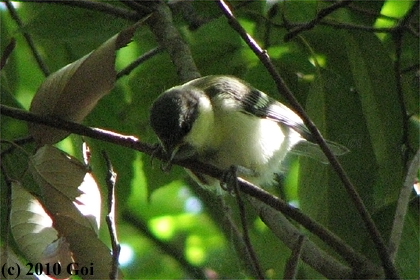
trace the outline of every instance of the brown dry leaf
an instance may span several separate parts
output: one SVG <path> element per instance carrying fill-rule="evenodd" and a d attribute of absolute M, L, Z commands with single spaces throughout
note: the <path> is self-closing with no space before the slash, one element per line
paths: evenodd
<path fill-rule="evenodd" d="M 48 77 L 40 87 L 32 101 L 30 111 L 40 115 L 55 117 L 66 120 L 77 122 L 81 122 L 95 106 L 98 101 L 105 95 L 109 93 L 114 86 L 116 75 L 115 65 L 116 51 L 130 42 L 138 25 L 134 25 L 129 28 L 112 37 L 94 51 L 80 59 L 62 68 Z M 30 132 L 40 146 L 47 144 L 53 144 L 67 137 L 69 133 L 65 131 L 34 123 L 29 124 Z"/>

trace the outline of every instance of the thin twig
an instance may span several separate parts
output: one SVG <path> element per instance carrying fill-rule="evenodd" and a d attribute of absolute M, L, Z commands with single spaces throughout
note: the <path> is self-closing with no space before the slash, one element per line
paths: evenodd
<path fill-rule="evenodd" d="M 230 240 L 233 245 L 240 260 L 242 265 L 250 275 L 249 277 L 258 279 L 259 277 L 254 267 L 255 267 L 253 259 L 252 259 L 247 246 L 244 240 L 243 234 L 237 225 L 237 223 L 233 217 L 232 209 L 226 202 L 223 197 L 217 197 L 223 206 L 219 208 L 223 210 L 219 212 L 219 216 L 214 220 L 219 221 L 221 226 L 222 224 L 221 230 L 226 237 L 226 238 Z M 213 208 L 213 205 L 209 206 Z M 194 189 L 199 189 L 199 187 Z"/>
<path fill-rule="evenodd" d="M 301 256 L 302 260 L 329 279 L 362 279 L 379 278 L 383 273 L 381 267 L 378 267 L 362 255 L 355 256 L 356 261 L 347 259 L 348 264 L 353 262 L 353 265 L 349 266 L 342 263 L 315 244 L 312 240 L 308 239 L 305 243 Z M 288 214 L 284 211 L 280 211 L 281 206 L 276 208 L 271 206 L 277 204 L 271 198 L 267 199 L 272 201 L 268 204 L 259 199 L 254 198 L 250 198 L 249 201 L 257 212 L 261 219 L 270 229 L 286 246 L 292 250 L 296 247 L 296 243 L 298 239 L 302 234 L 298 228 L 288 219 L 284 215 Z M 327 244 L 331 245 L 327 239 L 322 238 Z M 287 207 L 287 203 L 284 203 L 284 207 Z M 282 200 L 278 203 L 282 204 Z M 314 232 L 309 228 L 312 233 Z M 265 195 L 261 193 L 260 195 Z"/>
<path fill-rule="evenodd" d="M 326 19 L 320 22 L 319 21 L 319 25 L 328 26 L 338 29 L 356 30 L 363 31 L 377 33 L 392 33 L 395 29 L 391 27 L 375 27 L 362 25 L 347 23 L 336 22 L 334 21 Z"/>
<path fill-rule="evenodd" d="M 6 204 L 7 205 L 2 205 L 3 210 L 1 211 L 6 211 L 6 213 L 1 213 L 3 214 L 0 219 L 2 225 L 10 225 L 10 216 L 12 204 L 11 197 L 12 199 L 12 186 L 13 180 L 8 175 L 6 169 L 4 165 L 4 161 L 0 159 L 0 171 L 5 181 L 5 185 L 1 184 L 5 190 L 3 194 L 4 196 L 5 194 L 6 199 L 2 199 L 3 203 L 5 200 Z M 2 242 L 2 248 L 7 247 L 5 246 L 9 247 L 9 240 L 10 234 L 8 226 L 1 226 L 0 229 L 0 233 L 3 238 L 4 238 Z M 7 257 L 9 251 L 7 250 L 6 249 L 5 257 Z M 2 259 L 1 258 L 2 264 L 7 263 Z"/>
<path fill-rule="evenodd" d="M 26 137 L 13 140 L 12 145 L 10 145 L 10 147 L 0 152 L 0 159 L 4 156 L 12 152 L 16 149 L 17 146 L 25 145 L 25 144 L 34 142 L 34 140 L 32 136 L 28 136 Z M 0 140 L 2 143 L 3 141 Z"/>
<path fill-rule="evenodd" d="M 407 113 L 407 109 L 406 105 L 401 76 L 401 61 L 402 51 L 403 37 L 404 33 L 402 32 L 402 28 L 397 28 L 393 35 L 392 33 L 395 47 L 395 56 L 394 67 L 393 67 L 396 86 L 395 90 L 396 90 L 398 98 L 398 102 L 400 106 L 400 110 L 402 115 L 402 137 L 401 141 L 405 144 L 408 143 L 409 131 L 408 132 L 409 122 L 409 117 Z M 405 149 L 403 153 L 403 162 L 407 162 L 409 155 L 409 149 Z"/>
<path fill-rule="evenodd" d="M 319 22 L 318 25 L 321 25 L 331 27 L 337 29 L 357 30 L 362 31 L 378 33 L 392 33 L 395 29 L 391 27 L 375 27 L 362 25 L 347 23 L 341 22 L 337 22 L 330 20 L 325 19 L 325 20 Z M 287 23 L 288 26 L 300 26 L 305 25 L 304 23 Z M 285 25 L 283 24 L 278 24 L 274 23 L 275 26 L 280 27 L 285 27 Z"/>
<path fill-rule="evenodd" d="M 145 5 L 141 4 L 140 1 L 130 0 L 120 0 L 120 2 L 138 13 L 140 15 L 144 16 L 148 15 L 152 13 L 152 10 Z"/>
<path fill-rule="evenodd" d="M 404 225 L 404 223 L 410 198 L 417 175 L 417 173 L 420 167 L 420 149 L 419 149 L 409 165 L 408 171 L 402 188 L 401 189 L 397 204 L 392 228 L 390 236 L 389 245 L 389 251 L 391 258 L 394 262 L 398 252 Z"/>
<path fill-rule="evenodd" d="M 117 176 L 114 170 L 111 162 L 106 152 L 104 150 L 102 153 L 107 165 L 107 170 L 106 183 L 108 188 L 107 197 L 107 210 L 106 221 L 108 228 L 110 236 L 112 249 L 112 268 L 110 272 L 110 279 L 118 279 L 119 258 L 121 247 L 118 240 L 116 227 L 115 220 L 115 187 Z"/>
<path fill-rule="evenodd" d="M 137 229 L 156 245 L 161 251 L 170 256 L 175 260 L 195 279 L 206 279 L 205 273 L 204 273 L 202 268 L 195 266 L 188 261 L 182 253 L 180 253 L 180 250 L 176 248 L 172 245 L 157 238 L 150 230 L 146 223 L 141 219 L 132 213 L 128 211 L 122 211 L 122 217 L 124 221 L 130 224 Z"/>
<path fill-rule="evenodd" d="M 30 112 L 0 104 L 0 113 L 3 115 L 30 122 L 42 124 L 52 127 L 64 130 L 80 135 L 112 143 L 144 152 L 150 155 L 155 151 L 154 145 L 149 145 L 139 141 L 136 137 L 132 136 L 122 135 L 114 132 L 101 129 L 88 127 L 80 124 L 55 118 L 41 116 Z"/>
<path fill-rule="evenodd" d="M 232 208 L 228 203 L 230 196 L 229 197 L 217 195 L 201 187 L 194 181 L 190 178 L 187 178 L 188 182 L 192 187 L 190 190 L 197 198 L 198 196 L 207 210 L 206 212 L 219 228 L 227 240 L 229 240 L 237 254 L 241 265 L 248 274 L 248 277 L 259 279 L 245 244 L 243 234 L 239 228 L 236 221 L 233 216 Z"/>
<path fill-rule="evenodd" d="M 139 141 L 136 137 L 124 135 L 102 129 L 87 127 L 83 125 L 67 121 L 41 116 L 19 109 L 14 108 L 0 104 L 0 114 L 29 122 L 33 122 L 57 128 L 81 135 L 115 144 L 132 149 L 137 150 L 160 159 L 166 159 L 166 155 L 156 151 L 155 146 Z M 244 192 L 262 201 L 268 205 L 290 217 L 294 220 L 301 224 L 311 232 L 318 236 L 336 251 L 354 267 L 359 266 L 366 262 L 366 259 L 343 241 L 324 227 L 304 214 L 299 210 L 280 200 L 269 193 L 249 183 L 242 179 L 239 179 L 240 189 Z M 199 162 L 192 159 L 187 160 L 174 160 L 173 163 L 194 171 L 208 175 L 221 180 L 226 172 L 211 165 Z"/>
<path fill-rule="evenodd" d="M 319 131 L 282 78 L 265 50 L 262 50 L 252 37 L 247 33 L 234 16 L 232 12 L 223 0 L 219 0 L 218 3 L 232 28 L 238 33 L 258 57 L 273 78 L 277 86 L 279 92 L 283 93 L 300 117 L 301 117 L 313 136 L 329 160 L 332 166 L 340 178 L 347 192 L 362 218 L 362 219 L 377 250 L 388 279 L 400 279 L 395 267 L 389 256 L 388 250 L 382 237 L 373 220 L 364 203 L 350 179 L 336 157 L 329 148 Z"/>
<path fill-rule="evenodd" d="M 3 54 L 2 54 L 0 62 L 0 70 L 2 70 L 6 64 L 16 45 L 16 40 L 15 38 L 11 38 L 11 40 L 9 44 L 8 44 L 4 50 Z"/>
<path fill-rule="evenodd" d="M 117 6 L 102 2 L 97 1 L 81 0 L 34 0 L 25 0 L 25 2 L 40 3 L 46 3 L 62 5 L 87 9 L 89 10 L 96 11 L 108 14 L 117 17 L 133 21 L 137 21 L 141 19 L 143 15 L 140 15 L 134 11 L 122 8 Z"/>
<path fill-rule="evenodd" d="M 159 47 L 157 47 L 147 52 L 131 63 L 126 67 L 119 72 L 117 74 L 116 78 L 118 79 L 126 75 L 129 75 L 131 72 L 132 71 L 141 64 L 146 61 L 163 51 L 163 48 Z"/>
<path fill-rule="evenodd" d="M 299 260 L 301 257 L 303 247 L 305 239 L 305 235 L 299 235 L 297 243 L 296 241 L 295 247 L 292 251 L 292 255 L 290 257 L 287 261 L 283 278 L 288 280 L 292 280 L 296 279 L 298 268 Z"/>
<path fill-rule="evenodd" d="M 36 47 L 31 35 L 26 32 L 22 33 L 28 44 L 31 50 L 33 55 L 36 60 L 38 65 L 45 76 L 49 76 L 50 75 L 50 71 Z M 5 3 L 8 10 L 11 16 L 21 30 L 24 30 L 24 25 L 18 14 L 16 10 L 9 0 L 5 0 Z"/>
<path fill-rule="evenodd" d="M 409 66 L 403 69 L 402 68 L 400 74 L 405 74 L 412 71 L 418 71 L 420 68 L 420 64 L 418 63 L 415 64 L 410 66 Z"/>
<path fill-rule="evenodd" d="M 328 19 L 324 19 L 316 24 L 331 27 L 337 29 L 357 30 L 369 32 L 380 33 L 391 33 L 395 31 L 395 27 L 376 27 L 356 24 L 343 22 L 339 22 L 334 20 Z M 258 13 L 250 11 L 252 12 L 249 12 L 252 16 L 261 18 L 266 21 L 268 25 L 278 28 L 296 29 L 301 27 L 307 25 L 307 22 L 288 22 L 278 23 Z"/>
<path fill-rule="evenodd" d="M 399 26 L 404 27 L 408 26 L 410 21 L 412 17 L 418 13 L 418 11 L 420 3 L 419 1 L 415 1 L 413 5 L 400 22 L 399 25 Z"/>
<path fill-rule="evenodd" d="M 395 50 L 394 72 L 396 83 L 396 91 L 398 96 L 400 108 L 402 114 L 403 126 L 403 130 L 402 143 L 408 145 L 409 131 L 409 116 L 407 110 L 404 92 L 403 89 L 401 73 L 401 59 L 403 51 L 402 44 L 403 46 L 404 32 L 409 24 L 409 22 L 414 13 L 418 10 L 419 2 L 417 1 L 411 8 L 404 17 L 398 24 L 394 29 L 394 32 L 392 33 L 394 41 Z M 403 161 L 407 163 L 409 156 L 409 149 L 406 149 L 403 155 Z"/>
<path fill-rule="evenodd" d="M 296 36 L 303 31 L 309 30 L 313 28 L 324 18 L 338 9 L 346 6 L 350 4 L 353 0 L 341 0 L 337 2 L 326 8 L 320 10 L 317 14 L 315 18 L 307 23 L 306 24 L 294 29 L 284 36 L 284 39 L 286 42 L 290 40 Z"/>
<path fill-rule="evenodd" d="M 364 9 L 360 7 L 359 7 L 353 3 L 352 3 L 347 7 L 351 10 L 353 10 L 362 14 L 371 16 L 376 19 L 379 18 L 390 20 L 392 20 L 396 22 L 400 19 L 395 17 L 384 15 L 375 11 Z"/>
<path fill-rule="evenodd" d="M 243 239 L 247 252 L 249 255 L 252 262 L 253 267 L 259 279 L 265 279 L 264 274 L 253 246 L 249 236 L 249 232 L 247 222 L 246 213 L 244 205 L 238 185 L 238 181 L 236 179 L 236 168 L 232 166 L 231 171 L 235 176 L 235 181 L 230 185 L 233 185 L 234 191 L 238 206 L 240 219 L 242 227 L 243 233 Z"/>

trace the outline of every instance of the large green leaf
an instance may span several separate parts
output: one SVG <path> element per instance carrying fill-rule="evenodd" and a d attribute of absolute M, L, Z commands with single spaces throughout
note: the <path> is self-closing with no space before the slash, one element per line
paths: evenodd
<path fill-rule="evenodd" d="M 126 20 L 117 18 L 111 15 L 88 9 L 53 4 L 49 5 L 27 2 L 21 2 L 19 8 L 19 14 L 24 20 L 24 27 L 18 32 L 29 32 L 33 38 L 38 49 L 42 53 L 42 57 L 49 67 L 51 71 L 55 71 L 90 52 L 109 38 L 123 29 L 130 23 Z M 111 22 L 113 24 L 105 24 Z"/>
<path fill-rule="evenodd" d="M 361 108 L 348 90 L 346 82 L 334 73 L 325 70 L 320 73 L 320 77 L 314 82 L 313 89 L 307 101 L 307 108 L 309 113 L 326 138 L 334 140 L 350 149 L 349 153 L 339 158 L 351 178 L 356 178 L 355 185 L 362 187 L 358 190 L 363 192 L 364 201 L 371 201 L 371 193 L 370 172 L 363 173 L 359 163 L 367 164 L 366 155 L 359 157 L 359 154 L 363 154 L 370 147 L 363 145 L 364 139 L 360 136 L 364 130 L 363 121 L 354 121 L 361 118 L 357 110 Z M 359 238 L 365 236 L 366 232 L 361 227 L 361 220 L 354 206 L 338 178 L 329 165 L 326 165 L 312 159 L 300 158 L 301 163 L 299 183 L 299 201 L 303 210 L 343 238 L 353 246 L 360 247 Z M 355 122 L 352 127 L 346 126 L 349 121 Z M 343 219 L 347 220 L 345 224 L 340 223 Z M 355 228 L 359 228 L 359 231 L 351 231 Z M 347 119 L 353 114 L 352 119 Z"/>
<path fill-rule="evenodd" d="M 379 175 L 375 180 L 375 206 L 378 208 L 386 204 L 396 200 L 398 192 L 401 186 L 403 165 L 401 153 L 403 118 L 405 113 L 401 112 L 401 105 L 398 103 L 399 99 L 396 87 L 395 75 L 388 69 L 392 69 L 392 62 L 388 54 L 377 37 L 372 33 L 350 32 L 346 35 L 348 58 L 350 63 L 356 90 L 361 102 L 369 133 L 374 153 Z"/>
<path fill-rule="evenodd" d="M 202 75 L 204 76 L 210 73 L 227 74 L 233 74 L 240 75 L 245 68 L 246 57 L 244 55 L 241 51 L 243 51 L 243 44 L 240 38 L 233 30 L 225 28 L 226 24 L 226 20 L 223 18 L 219 18 L 207 24 L 195 32 L 190 41 L 191 47 L 193 54 L 196 58 L 196 63 Z M 227 65 L 226 61 L 231 61 Z M 219 31 L 223 29 L 223 33 Z M 187 35 L 192 36 L 188 32 Z"/>

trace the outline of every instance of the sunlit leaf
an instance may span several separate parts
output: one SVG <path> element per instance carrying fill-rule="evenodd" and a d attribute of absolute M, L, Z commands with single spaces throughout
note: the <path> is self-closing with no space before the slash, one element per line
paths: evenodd
<path fill-rule="evenodd" d="M 54 147 L 47 145 L 39 149 L 30 162 L 30 169 L 34 178 L 40 186 L 43 199 L 43 203 L 52 215 L 62 215 L 70 217 L 76 222 L 88 228 L 92 228 L 97 233 L 99 226 L 101 203 L 101 199 L 98 187 L 92 176 L 87 171 L 87 166 Z"/>
<path fill-rule="evenodd" d="M 81 267 L 86 267 L 88 273 L 82 276 L 83 279 L 109 279 L 112 266 L 112 256 L 108 247 L 101 241 L 93 230 L 89 229 L 78 223 L 75 223 L 72 218 L 60 215 L 55 217 L 55 226 L 58 231 L 65 236 L 67 241 L 70 244 L 70 248 L 74 255 L 75 262 L 78 262 L 79 272 Z M 121 276 L 121 272 L 117 273 Z"/>
<path fill-rule="evenodd" d="M 114 85 L 116 78 L 115 62 L 116 56 L 115 51 L 129 43 L 135 31 L 135 25 L 117 34 L 107 41 L 94 51 L 80 59 L 62 68 L 48 77 L 41 86 L 32 101 L 30 111 L 41 115 L 58 117 L 59 118 L 76 122 L 81 122 L 95 106 L 99 99 L 110 92 Z M 39 144 L 51 144 L 60 141 L 70 133 L 37 124 L 30 124 L 30 132 Z"/>
<path fill-rule="evenodd" d="M 85 279 L 103 279 L 108 278 L 110 273 L 112 260 L 109 248 L 98 238 L 98 230 L 100 218 L 100 194 L 97 186 L 91 174 L 87 173 L 87 167 L 75 159 L 61 151 L 51 146 L 46 145 L 39 149 L 31 159 L 30 169 L 33 176 L 41 188 L 42 202 L 44 206 L 50 214 L 52 218 L 54 227 L 64 238 L 73 254 L 75 261 L 79 263 L 79 267 L 88 267 L 88 273 L 82 277 Z M 89 272 L 92 267 L 92 273 Z"/>
<path fill-rule="evenodd" d="M 52 226 L 53 222 L 44 209 L 40 202 L 32 195 L 23 188 L 20 183 L 16 181 L 12 183 L 12 206 L 10 216 L 11 230 L 14 238 L 19 248 L 25 255 L 28 260 L 33 263 L 68 263 L 72 262 L 71 253 L 66 243 L 62 238 L 58 238 L 59 234 Z M 70 276 L 65 270 L 59 275 L 55 275 L 56 278 L 64 279 Z"/>

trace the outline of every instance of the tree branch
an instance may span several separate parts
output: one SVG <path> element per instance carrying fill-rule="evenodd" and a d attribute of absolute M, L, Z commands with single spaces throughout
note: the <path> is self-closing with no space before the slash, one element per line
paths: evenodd
<path fill-rule="evenodd" d="M 283 276 L 285 280 L 295 280 L 298 272 L 299 264 L 299 260 L 301 259 L 303 246 L 306 239 L 304 235 L 299 235 L 296 243 L 294 248 L 292 250 L 292 254 L 288 260 L 286 264 L 285 272 Z"/>
<path fill-rule="evenodd" d="M 31 35 L 30 34 L 26 32 L 22 32 L 22 33 L 30 48 L 34 57 L 38 64 L 38 65 L 45 76 L 49 76 L 50 75 L 50 71 L 36 47 Z M 22 21 L 19 16 L 16 10 L 9 0 L 5 0 L 5 3 L 8 10 L 11 16 L 21 30 L 24 30 L 24 26 Z"/>
<path fill-rule="evenodd" d="M 330 255 L 318 247 L 314 242 L 309 239 L 307 239 L 302 250 L 301 257 L 303 261 L 315 269 L 329 279 L 353 279 L 354 272 L 358 272 L 362 275 L 369 275 L 371 276 L 381 274 L 380 270 L 368 260 L 366 260 L 364 269 L 360 265 L 358 268 L 346 266 Z M 282 213 L 273 210 L 274 208 L 254 198 L 250 198 L 251 203 L 264 223 L 265 223 L 276 236 L 279 239 L 289 248 L 293 250 L 296 246 L 297 241 L 302 234 Z M 361 257 L 360 264 L 362 264 L 364 257 Z M 329 244 L 327 240 L 322 239 L 327 243 Z M 357 277 L 361 279 L 362 277 Z"/>
<path fill-rule="evenodd" d="M 168 4 L 173 12 L 173 13 L 182 15 L 183 19 L 188 23 L 190 31 L 191 30 L 196 30 L 202 26 L 203 25 L 210 21 L 210 18 L 209 18 L 198 13 L 197 12 L 194 6 L 194 2 L 190 1 L 171 1 L 173 2 L 168 2 Z"/>
<path fill-rule="evenodd" d="M 111 241 L 112 251 L 112 262 L 110 275 L 110 279 L 118 279 L 119 258 L 121 249 L 118 239 L 115 221 L 115 187 L 117 176 L 114 170 L 111 162 L 108 156 L 104 150 L 103 152 L 103 156 L 106 162 L 107 168 L 106 185 L 107 183 L 107 210 L 106 221 Z"/>
<path fill-rule="evenodd" d="M 402 186 L 398 200 L 389 242 L 389 251 L 392 261 L 396 258 L 398 251 L 404 226 L 405 217 L 407 212 L 408 205 L 410 200 L 410 196 L 413 190 L 413 186 L 417 177 L 417 173 L 420 167 L 420 148 L 410 163 L 408 170 L 403 186 Z"/>
<path fill-rule="evenodd" d="M 154 12 L 147 22 L 151 30 L 156 37 L 160 45 L 166 49 L 170 56 L 172 61 L 176 68 L 178 76 L 182 82 L 186 82 L 201 76 L 192 57 L 192 55 L 188 45 L 186 44 L 178 30 L 173 24 L 171 10 L 164 1 L 156 1 L 154 2 L 147 2 L 143 3 L 150 6 Z"/>
<path fill-rule="evenodd" d="M 247 222 L 245 208 L 244 203 L 242 199 L 241 194 L 239 190 L 238 181 L 235 179 L 232 185 L 233 185 L 234 191 L 238 206 L 240 219 L 242 227 L 243 233 L 243 240 L 248 254 L 252 263 L 255 272 L 259 279 L 265 279 L 265 277 L 259 261 L 256 253 L 254 249 L 250 240 L 249 232 Z M 237 172 L 236 171 L 236 167 L 232 167 L 233 173 L 236 177 Z"/>
<path fill-rule="evenodd" d="M 158 54 L 162 52 L 163 49 L 161 47 L 157 47 L 145 53 L 119 72 L 117 74 L 116 78 L 118 79 L 126 75 L 128 75 L 137 67 L 144 62 L 148 60 Z"/>
<path fill-rule="evenodd" d="M 355 269 L 360 269 L 370 262 L 362 255 L 356 252 L 353 248 L 348 245 L 340 238 L 317 222 L 306 215 L 301 211 L 282 200 L 272 195 L 266 191 L 248 182 L 241 178 L 237 178 L 240 184 L 241 191 L 253 197 L 286 215 L 299 223 L 311 232 L 319 237 L 339 254 Z"/>
<path fill-rule="evenodd" d="M 5 48 L 2 55 L 1 54 L 0 67 L 0 71 L 2 70 L 7 63 L 8 60 L 13 51 L 16 46 L 16 39 L 12 37 L 10 42 Z"/>
<path fill-rule="evenodd" d="M 358 253 L 337 236 L 321 225 L 307 216 L 298 209 L 293 207 L 276 197 L 262 189 L 238 177 L 239 186 L 241 191 L 257 199 L 288 216 L 302 225 L 311 232 L 324 241 L 339 254 L 354 268 L 359 268 L 370 262 L 366 258 Z M 68 131 L 76 134 L 81 135 L 115 144 L 132 149 L 137 150 L 160 159 L 167 160 L 166 155 L 162 152 L 156 150 L 156 146 L 141 142 L 136 137 L 123 135 L 113 132 L 97 128 L 87 127 L 83 125 L 59 119 L 41 116 L 19 109 L 14 108 L 0 104 L 0 114 L 25 121 L 37 123 Z M 211 165 L 193 160 L 189 159 L 187 160 L 174 160 L 172 163 L 194 171 L 208 175 L 223 181 L 226 172 Z"/>
<path fill-rule="evenodd" d="M 234 16 L 232 12 L 223 0 L 219 0 L 219 5 L 222 11 L 228 20 L 233 29 L 238 33 L 258 57 L 273 78 L 279 91 L 285 96 L 298 114 L 303 120 L 306 125 L 329 160 L 332 166 L 340 178 L 345 188 L 353 203 L 356 207 L 374 243 L 377 250 L 388 279 L 398 279 L 399 277 L 395 267 L 389 256 L 388 250 L 383 239 L 372 218 L 359 194 L 336 157 L 329 148 L 319 131 L 282 78 L 265 50 L 262 50 L 252 37 L 247 33 Z"/>
<path fill-rule="evenodd" d="M 151 155 L 155 150 L 154 146 L 140 142 L 136 137 L 123 135 L 102 129 L 89 127 L 76 123 L 56 118 L 41 116 L 30 112 L 0 104 L 0 114 L 24 121 L 42 124 L 59 129 L 80 135 L 104 141 L 147 153 L 147 154 Z"/>
<path fill-rule="evenodd" d="M 309 30 L 313 28 L 324 18 L 333 12 L 340 8 L 344 7 L 348 5 L 353 1 L 351 0 L 341 0 L 337 2 L 326 8 L 322 9 L 319 11 L 314 19 L 304 25 L 301 26 L 294 29 L 287 34 L 285 35 L 284 40 L 286 42 L 290 40 L 296 36 L 303 31 Z"/>
<path fill-rule="evenodd" d="M 323 19 L 316 24 L 319 25 L 331 27 L 337 29 L 357 30 L 369 32 L 380 33 L 391 33 L 395 32 L 395 27 L 376 27 L 357 24 L 343 22 L 339 22 L 334 20 L 327 19 Z M 252 13 L 251 11 L 251 15 L 257 17 L 264 19 L 269 24 L 277 28 L 297 29 L 307 25 L 307 22 L 293 22 L 279 23 L 275 22 L 269 18 L 263 16 L 258 13 Z M 408 31 L 413 32 L 409 29 Z"/>
<path fill-rule="evenodd" d="M 75 7 L 87 9 L 104 13 L 112 15 L 121 18 L 133 21 L 138 21 L 143 17 L 142 15 L 130 10 L 122 8 L 117 6 L 102 2 L 85 0 L 76 0 L 78 1 L 72 0 L 25 0 L 25 2 L 40 3 L 48 3 Z"/>

